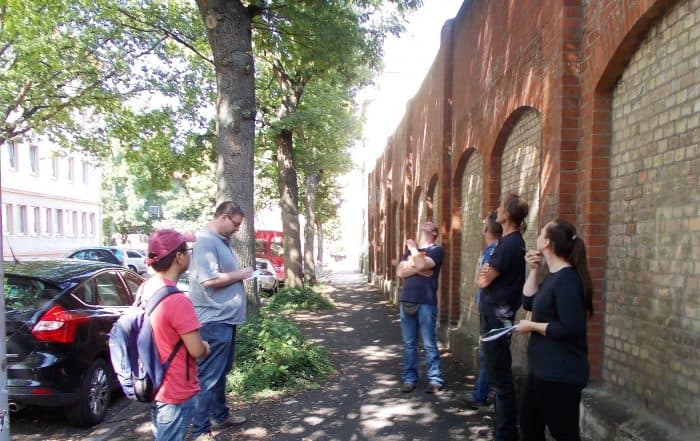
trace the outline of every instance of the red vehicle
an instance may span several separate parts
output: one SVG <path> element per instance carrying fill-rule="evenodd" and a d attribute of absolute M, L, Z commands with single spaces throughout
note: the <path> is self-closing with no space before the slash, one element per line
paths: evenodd
<path fill-rule="evenodd" d="M 273 263 L 276 277 L 281 285 L 284 281 L 284 260 L 283 233 L 279 231 L 260 230 L 255 232 L 256 250 L 256 257 L 267 259 Z"/>

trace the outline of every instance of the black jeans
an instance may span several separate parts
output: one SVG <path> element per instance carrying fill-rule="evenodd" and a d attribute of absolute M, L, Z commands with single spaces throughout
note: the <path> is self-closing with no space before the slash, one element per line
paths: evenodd
<path fill-rule="evenodd" d="M 515 391 L 511 367 L 512 361 L 510 349 L 511 337 L 509 335 L 492 341 L 482 343 L 488 383 L 495 394 L 495 416 L 494 423 L 495 441 L 518 441 L 516 400 Z M 503 327 L 504 323 L 493 315 L 481 315 L 481 329 L 482 333 L 488 330 Z"/>
<path fill-rule="evenodd" d="M 558 382 L 554 382 L 541 380 L 529 374 L 526 382 L 520 416 L 521 441 L 545 441 L 545 427 L 548 427 L 553 438 L 558 441 L 580 441 L 579 417 L 582 386 Z"/>

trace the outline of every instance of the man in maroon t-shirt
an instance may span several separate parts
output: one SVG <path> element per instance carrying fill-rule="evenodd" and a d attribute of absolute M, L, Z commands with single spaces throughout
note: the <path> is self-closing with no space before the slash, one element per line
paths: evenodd
<path fill-rule="evenodd" d="M 200 324 L 192 304 L 188 297 L 181 293 L 175 293 L 170 295 L 160 302 L 150 315 L 152 334 L 161 362 L 165 362 L 176 344 L 182 339 L 183 345 L 177 353 L 167 371 L 156 395 L 151 414 L 155 441 L 184 440 L 186 433 L 194 412 L 195 402 L 194 398 L 200 390 L 198 382 L 196 359 L 206 356 L 209 351 L 208 343 L 202 340 L 199 332 Z M 188 269 L 190 261 L 190 250 L 187 243 L 196 240 L 191 236 L 185 236 L 173 230 L 158 230 L 149 237 L 147 262 L 157 273 L 141 286 L 137 302 L 143 305 L 163 286 L 175 286 L 181 274 Z"/>

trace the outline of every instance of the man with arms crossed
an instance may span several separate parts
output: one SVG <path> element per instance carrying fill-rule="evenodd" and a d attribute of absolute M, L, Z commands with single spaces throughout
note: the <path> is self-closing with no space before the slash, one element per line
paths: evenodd
<path fill-rule="evenodd" d="M 418 381 L 418 355 L 417 346 L 419 333 L 423 343 L 428 379 L 427 393 L 438 393 L 444 384 L 440 369 L 440 356 L 438 351 L 436 331 L 438 278 L 443 258 L 443 248 L 435 244 L 438 233 L 437 225 L 429 221 L 421 225 L 421 249 L 411 238 L 405 242 L 407 250 L 397 268 L 397 276 L 405 280 L 400 299 L 400 317 L 404 348 L 404 369 L 402 377 L 402 392 L 408 393 L 414 390 Z"/>

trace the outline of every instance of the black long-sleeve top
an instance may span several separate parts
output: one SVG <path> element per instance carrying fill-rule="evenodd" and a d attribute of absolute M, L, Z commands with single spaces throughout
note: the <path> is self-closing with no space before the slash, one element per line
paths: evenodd
<path fill-rule="evenodd" d="M 589 367 L 587 357 L 587 313 L 585 305 L 583 287 L 580 277 L 574 268 L 568 267 L 549 275 L 540 285 L 536 294 L 531 297 L 523 296 L 523 306 L 525 310 L 532 311 L 532 321 L 537 322 L 547 322 L 546 336 L 533 332 L 530 337 L 528 348 L 528 362 L 530 372 L 537 378 L 547 381 L 560 382 L 586 386 L 589 376 Z"/>

